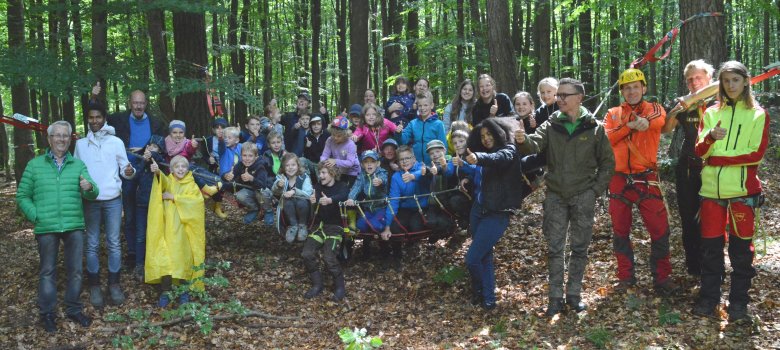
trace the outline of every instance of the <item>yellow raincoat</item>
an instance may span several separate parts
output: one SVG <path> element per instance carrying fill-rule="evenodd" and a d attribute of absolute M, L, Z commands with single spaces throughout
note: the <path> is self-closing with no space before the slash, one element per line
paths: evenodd
<path fill-rule="evenodd" d="M 145 282 L 152 284 L 160 283 L 161 277 L 170 275 L 174 280 L 178 279 L 190 281 L 203 276 L 203 270 L 194 271 L 192 267 L 200 265 L 204 262 L 205 254 L 205 218 L 204 199 L 190 171 L 180 181 L 172 175 L 157 174 L 153 183 L 148 210 L 145 268 Z M 163 200 L 162 195 L 165 191 L 174 194 L 174 200 Z M 199 282 L 192 286 L 198 289 L 203 289 L 203 284 Z"/>

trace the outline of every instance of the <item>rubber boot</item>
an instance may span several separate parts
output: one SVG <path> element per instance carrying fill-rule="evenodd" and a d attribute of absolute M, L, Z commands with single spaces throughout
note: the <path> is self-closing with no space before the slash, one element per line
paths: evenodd
<path fill-rule="evenodd" d="M 345 288 L 345 282 L 343 272 L 338 273 L 333 275 L 334 281 L 334 294 L 331 300 L 339 302 L 344 299 L 346 293 Z"/>
<path fill-rule="evenodd" d="M 88 272 L 88 278 L 90 298 L 89 299 L 94 308 L 98 309 L 102 309 L 105 304 L 102 291 L 100 284 L 100 279 L 98 273 L 93 274 Z"/>
<path fill-rule="evenodd" d="M 358 231 L 356 227 L 357 214 L 355 210 L 348 210 L 347 212 L 348 226 L 349 230 L 353 233 L 355 233 Z"/>
<path fill-rule="evenodd" d="M 222 203 L 220 202 L 215 202 L 214 212 L 216 216 L 222 219 L 223 219 L 227 218 L 227 214 L 223 211 Z"/>
<path fill-rule="evenodd" d="M 125 296 L 121 288 L 120 279 L 120 272 L 114 273 L 109 273 L 108 280 L 108 289 L 109 293 L 110 301 L 113 305 L 122 305 L 125 300 Z"/>
<path fill-rule="evenodd" d="M 322 275 L 321 271 L 314 271 L 309 274 L 312 283 L 312 287 L 306 292 L 304 296 L 307 300 L 315 297 L 319 295 L 323 290 L 323 286 Z"/>
<path fill-rule="evenodd" d="M 209 198 L 217 193 L 218 193 L 222 186 L 222 182 L 219 182 L 215 185 L 204 185 L 201 189 L 201 191 L 204 195 L 204 197 Z"/>

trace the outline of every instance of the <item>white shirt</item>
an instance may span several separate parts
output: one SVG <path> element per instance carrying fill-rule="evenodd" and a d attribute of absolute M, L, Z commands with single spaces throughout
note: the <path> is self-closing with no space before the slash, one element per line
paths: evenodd
<path fill-rule="evenodd" d="M 99 190 L 99 194 L 96 200 L 108 200 L 116 198 L 121 195 L 121 190 L 122 184 L 120 176 L 129 179 L 135 176 L 135 169 L 133 169 L 133 175 L 129 177 L 124 175 L 124 169 L 129 163 L 126 152 L 124 143 L 118 138 L 114 136 L 115 132 L 114 128 L 106 123 L 97 133 L 89 131 L 87 137 L 77 140 L 75 148 L 74 157 L 83 161 L 86 165 L 90 175 L 97 185 Z"/>

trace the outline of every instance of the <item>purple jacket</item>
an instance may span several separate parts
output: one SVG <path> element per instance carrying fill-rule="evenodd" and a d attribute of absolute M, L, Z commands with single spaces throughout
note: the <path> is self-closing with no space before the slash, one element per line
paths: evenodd
<path fill-rule="evenodd" d="M 360 164 L 358 159 L 356 146 L 354 142 L 348 139 L 347 141 L 341 144 L 336 144 L 332 136 L 326 142 L 320 161 L 321 162 L 331 158 L 335 159 L 337 167 L 339 168 L 342 174 L 356 176 L 360 173 Z"/>

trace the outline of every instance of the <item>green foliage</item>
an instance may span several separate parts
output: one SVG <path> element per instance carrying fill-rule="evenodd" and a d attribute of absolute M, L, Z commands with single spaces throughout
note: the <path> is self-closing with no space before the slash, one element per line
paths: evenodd
<path fill-rule="evenodd" d="M 111 312 L 104 317 L 104 320 L 108 322 L 126 322 L 127 318 L 125 316 L 118 314 L 114 312 Z"/>
<path fill-rule="evenodd" d="M 599 349 L 604 349 L 609 342 L 610 342 L 612 338 L 612 334 L 607 329 L 602 326 L 597 327 L 589 329 L 585 335 L 586 339 Z"/>
<path fill-rule="evenodd" d="M 442 283 L 451 286 L 457 282 L 465 278 L 466 274 L 465 270 L 458 266 L 453 265 L 449 265 L 442 268 L 434 277 L 434 282 Z"/>
<path fill-rule="evenodd" d="M 352 329 L 346 327 L 339 330 L 338 334 L 345 346 L 344 350 L 369 350 L 381 347 L 383 343 L 380 337 L 375 337 L 367 336 L 367 331 L 364 327 L 360 329 L 356 328 Z"/>
<path fill-rule="evenodd" d="M 491 334 L 493 334 L 498 338 L 500 339 L 505 337 L 507 333 L 508 329 L 507 319 L 502 318 L 497 321 L 496 324 L 491 327 Z"/>
<path fill-rule="evenodd" d="M 659 325 L 663 326 L 668 325 L 674 325 L 682 322 L 679 312 L 675 312 L 669 308 L 669 306 L 665 304 L 662 304 L 659 309 L 658 313 L 659 319 Z"/>

